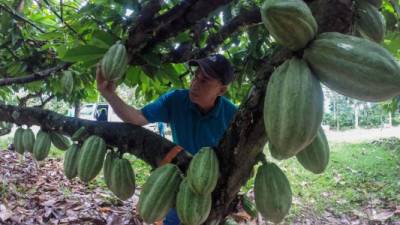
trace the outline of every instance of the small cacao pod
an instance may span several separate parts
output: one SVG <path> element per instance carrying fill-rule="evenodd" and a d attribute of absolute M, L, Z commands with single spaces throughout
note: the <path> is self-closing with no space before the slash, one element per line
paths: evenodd
<path fill-rule="evenodd" d="M 68 138 L 61 134 L 54 132 L 50 132 L 51 141 L 53 145 L 57 148 L 61 150 L 67 150 L 70 146 L 71 144 Z"/>
<path fill-rule="evenodd" d="M 86 183 L 95 178 L 100 171 L 103 165 L 104 158 L 106 153 L 106 144 L 104 140 L 100 137 L 95 135 L 93 135 L 86 139 L 82 146 L 78 166 L 78 176 L 82 181 Z"/>
<path fill-rule="evenodd" d="M 51 140 L 50 136 L 47 132 L 40 130 L 39 130 L 37 134 L 33 149 L 33 154 L 34 158 L 38 161 L 44 160 L 48 155 L 50 150 L 51 144 Z"/>
<path fill-rule="evenodd" d="M 173 207 L 176 197 L 182 178 L 182 174 L 177 166 L 173 164 L 166 164 L 160 167 L 159 167 L 152 172 L 147 180 L 144 185 L 139 198 L 138 206 L 137 206 L 139 214 L 143 219 L 147 223 L 153 223 L 160 220 L 165 217 L 169 209 Z"/>
<path fill-rule="evenodd" d="M 203 223 L 207 218 L 210 212 L 212 203 L 211 193 L 203 195 L 199 195 L 193 192 L 189 186 L 185 178 L 181 183 L 177 194 L 176 203 L 176 208 L 178 216 L 182 224 L 189 225 L 199 225 Z"/>
<path fill-rule="evenodd" d="M 291 206 L 292 200 L 292 193 L 291 189 L 290 184 L 286 176 L 282 171 L 276 164 L 268 162 L 259 167 L 257 173 L 255 180 L 254 187 L 256 208 L 265 219 L 274 222 L 272 223 L 277 223 L 281 222 L 288 213 Z"/>
<path fill-rule="evenodd" d="M 77 172 L 78 164 L 79 160 L 80 148 L 78 144 L 72 144 L 67 150 L 64 157 L 64 164 L 63 162 L 64 172 L 65 176 L 69 179 L 72 179 L 77 176 Z"/>
<path fill-rule="evenodd" d="M 35 136 L 33 132 L 30 128 L 28 128 L 24 130 L 22 139 L 23 141 L 24 151 L 33 152 L 33 149 L 35 141 Z"/>
<path fill-rule="evenodd" d="M 24 130 L 22 127 L 18 127 L 15 132 L 14 135 L 13 142 L 15 150 L 20 154 L 22 154 L 24 153 L 23 138 Z"/>
<path fill-rule="evenodd" d="M 317 23 L 306 3 L 301 0 L 265 0 L 261 8 L 261 16 L 264 24 L 271 35 L 277 42 L 293 51 L 295 51 L 305 47 L 309 41 L 311 41 L 315 36 L 317 32 Z"/>
<path fill-rule="evenodd" d="M 209 194 L 213 191 L 217 183 L 219 175 L 219 164 L 217 156 L 212 148 L 208 147 L 203 147 L 195 155 L 191 161 L 187 173 L 187 180 L 188 184 L 192 190 L 194 192 L 200 195 L 204 195 Z"/>
<path fill-rule="evenodd" d="M 126 51 L 125 46 L 118 42 L 111 46 L 108 50 L 103 57 L 101 61 L 101 72 L 105 79 L 109 81 L 115 81 L 120 79 L 126 71 L 128 63 L 128 59 Z"/>

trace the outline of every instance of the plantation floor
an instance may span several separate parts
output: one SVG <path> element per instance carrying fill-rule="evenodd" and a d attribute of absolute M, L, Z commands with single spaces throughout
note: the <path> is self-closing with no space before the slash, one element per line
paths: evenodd
<path fill-rule="evenodd" d="M 400 225 L 400 139 L 390 138 L 360 143 L 331 143 L 331 158 L 330 163 L 325 173 L 318 175 L 313 174 L 302 168 L 295 158 L 276 163 L 284 170 L 290 180 L 293 192 L 293 204 L 289 214 L 282 224 L 389 224 Z M 137 202 L 140 187 L 132 199 L 122 202 L 115 198 L 105 186 L 100 174 L 93 183 L 85 185 L 77 179 L 70 181 L 65 178 L 62 171 L 62 162 L 61 157 L 64 152 L 52 150 L 52 156 L 44 161 L 38 164 L 27 154 L 25 159 L 20 159 L 17 153 L 6 150 L 0 151 L 0 224 L 119 224 L 141 224 L 140 220 L 136 215 L 135 206 Z M 137 184 L 141 186 L 148 175 L 149 169 L 142 161 L 128 157 L 131 161 L 136 172 Z M 249 224 L 266 224 L 261 218 L 249 222 L 247 215 L 240 212 L 233 216 L 238 221 L 243 221 Z M 253 177 L 243 189 L 252 197 L 251 188 L 254 182 Z"/>

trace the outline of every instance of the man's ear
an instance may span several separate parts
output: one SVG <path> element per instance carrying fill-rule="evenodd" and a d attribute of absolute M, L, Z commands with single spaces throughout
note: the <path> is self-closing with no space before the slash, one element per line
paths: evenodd
<path fill-rule="evenodd" d="M 220 96 L 224 95 L 227 90 L 227 85 L 223 85 L 220 90 L 219 95 Z"/>

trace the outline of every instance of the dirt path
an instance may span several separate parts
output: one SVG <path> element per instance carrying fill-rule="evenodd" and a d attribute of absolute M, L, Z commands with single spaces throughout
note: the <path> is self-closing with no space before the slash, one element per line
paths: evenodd
<path fill-rule="evenodd" d="M 325 130 L 327 137 L 330 142 L 340 142 L 355 143 L 367 141 L 376 140 L 380 138 L 384 138 L 395 137 L 400 138 L 400 126 L 398 127 L 385 128 L 365 129 L 354 129 L 346 131 L 338 131 L 340 132 L 329 130 Z"/>

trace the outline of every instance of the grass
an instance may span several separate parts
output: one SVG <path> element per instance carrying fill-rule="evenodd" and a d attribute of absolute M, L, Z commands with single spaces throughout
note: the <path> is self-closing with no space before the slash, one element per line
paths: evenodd
<path fill-rule="evenodd" d="M 400 141 L 396 148 L 371 143 L 351 144 L 342 143 L 331 144 L 330 164 L 324 173 L 319 175 L 314 174 L 306 170 L 297 162 L 296 158 L 282 161 L 275 161 L 278 165 L 285 173 L 290 181 L 294 198 L 294 202 L 287 220 L 289 222 L 299 215 L 304 206 L 312 208 L 319 217 L 327 209 L 335 214 L 349 213 L 355 209 L 359 209 L 368 204 L 374 200 L 380 200 L 384 202 L 400 202 Z M 132 155 L 125 154 L 124 157 L 130 161 L 135 171 L 136 181 L 137 186 L 142 186 L 150 173 L 150 167 L 143 161 Z M 106 187 L 101 173 L 87 188 L 94 188 L 97 186 Z M 65 152 L 52 148 L 50 157 L 62 158 Z M 245 192 L 253 188 L 254 178 L 253 176 L 241 190 Z M 0 148 L 5 149 L 11 139 L 0 138 Z M 0 188 L 0 193 L 5 191 L 7 184 L 3 183 Z M 65 189 L 65 195 L 69 194 L 68 189 Z M 268 159 L 272 158 L 267 153 Z M 382 204 L 375 207 L 382 207 Z M 399 215 L 394 218 L 398 219 Z"/>
<path fill-rule="evenodd" d="M 291 184 L 294 199 L 296 199 L 293 204 L 288 218 L 289 222 L 301 212 L 301 208 L 305 206 L 311 206 L 319 216 L 327 209 L 337 215 L 350 212 L 355 209 L 367 205 L 374 200 L 381 200 L 385 202 L 400 202 L 400 143 L 399 148 L 390 150 L 382 146 L 373 145 L 368 143 L 363 143 L 359 144 L 331 144 L 330 164 L 324 173 L 319 175 L 314 174 L 306 170 L 297 162 L 296 157 L 283 161 L 270 160 L 278 164 L 281 169 L 285 172 Z M 251 178 L 243 189 L 245 192 L 253 187 L 254 178 Z M 267 152 L 267 158 L 271 158 Z"/>

